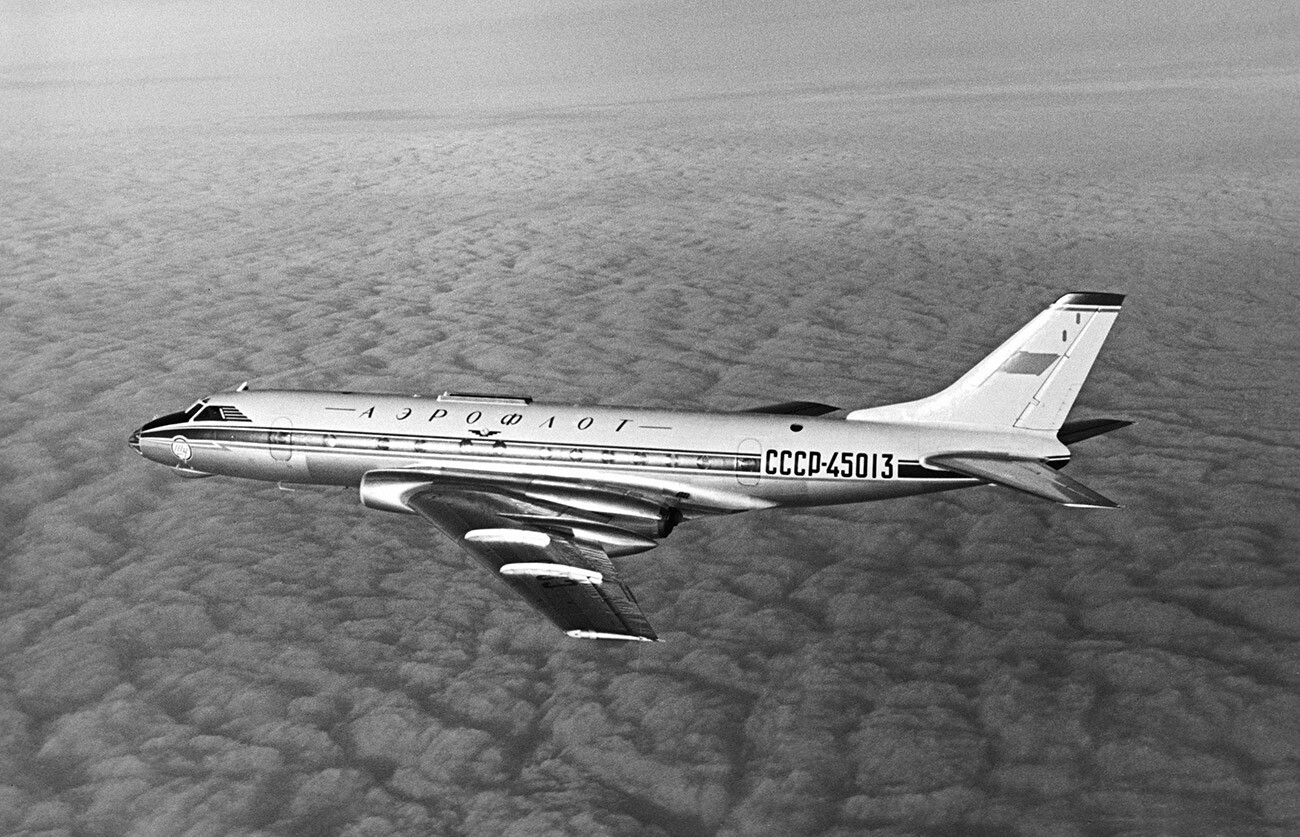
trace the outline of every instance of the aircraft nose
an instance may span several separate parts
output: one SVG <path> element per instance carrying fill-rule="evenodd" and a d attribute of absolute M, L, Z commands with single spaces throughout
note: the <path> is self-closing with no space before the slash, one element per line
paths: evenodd
<path fill-rule="evenodd" d="M 130 434 L 128 441 L 128 445 L 138 453 L 140 453 L 140 447 L 139 443 L 140 433 L 140 429 L 138 428 Z"/>

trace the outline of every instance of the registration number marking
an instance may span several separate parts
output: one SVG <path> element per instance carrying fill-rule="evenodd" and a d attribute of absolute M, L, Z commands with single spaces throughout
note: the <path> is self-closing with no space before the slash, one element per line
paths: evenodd
<path fill-rule="evenodd" d="M 764 453 L 763 470 L 766 475 L 793 476 L 828 476 L 842 478 L 871 479 L 892 479 L 895 475 L 895 456 L 891 453 L 873 453 L 846 451 L 836 451 L 824 453 L 818 451 L 769 449 Z"/>

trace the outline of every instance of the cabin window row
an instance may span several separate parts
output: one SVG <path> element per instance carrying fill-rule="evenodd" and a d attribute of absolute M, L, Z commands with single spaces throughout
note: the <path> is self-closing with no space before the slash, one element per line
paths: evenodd
<path fill-rule="evenodd" d="M 376 451 L 417 454 L 461 454 L 481 456 L 519 457 L 537 460 L 628 466 L 750 472 L 759 472 L 760 463 L 757 457 L 740 457 L 723 455 L 518 444 L 497 440 L 336 435 L 292 430 L 279 430 L 271 432 L 221 430 L 212 434 L 221 440 L 353 451 Z"/>

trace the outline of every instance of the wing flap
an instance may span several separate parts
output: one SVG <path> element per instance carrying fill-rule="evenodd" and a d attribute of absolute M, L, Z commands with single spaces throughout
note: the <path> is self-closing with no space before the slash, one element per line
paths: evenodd
<path fill-rule="evenodd" d="M 1064 505 L 1095 508 L 1120 508 L 1118 504 L 1038 460 L 1018 459 L 996 454 L 948 454 L 926 457 L 926 463 L 1007 487 Z"/>

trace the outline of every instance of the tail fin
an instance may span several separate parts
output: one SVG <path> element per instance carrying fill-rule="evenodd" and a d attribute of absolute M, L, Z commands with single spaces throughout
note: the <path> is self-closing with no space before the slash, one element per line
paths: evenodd
<path fill-rule="evenodd" d="M 949 387 L 934 395 L 916 401 L 854 411 L 845 416 L 849 420 L 887 420 L 900 419 L 962 423 L 1031 430 L 1057 431 L 1062 425 L 1120 309 L 1124 296 L 1119 294 L 1086 292 L 1065 294 Z"/>

